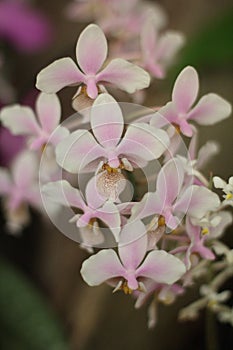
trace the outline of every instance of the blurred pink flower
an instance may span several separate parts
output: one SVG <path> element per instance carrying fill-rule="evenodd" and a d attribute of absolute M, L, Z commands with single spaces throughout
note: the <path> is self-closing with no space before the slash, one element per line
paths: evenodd
<path fill-rule="evenodd" d="M 61 141 L 64 137 L 68 136 L 69 132 L 66 128 L 60 127 L 50 139 L 50 137 L 54 130 L 59 126 L 61 115 L 61 108 L 59 98 L 54 94 L 49 94 L 41 93 L 36 100 L 36 109 L 38 120 L 32 109 L 29 107 L 16 104 L 11 106 L 4 107 L 0 113 L 0 119 L 3 125 L 9 129 L 14 135 L 23 135 L 28 136 L 29 144 L 31 149 L 38 150 L 40 149 L 49 142 L 54 145 Z"/>
<path fill-rule="evenodd" d="M 51 40 L 52 36 L 52 30 L 51 25 L 46 17 L 43 13 L 36 9 L 31 6 L 28 1 L 20 0 L 0 0 L 0 37 L 10 41 L 19 51 L 30 53 L 37 51 L 48 45 Z"/>
<path fill-rule="evenodd" d="M 103 250 L 92 256 L 83 263 L 81 270 L 81 274 L 86 283 L 91 286 L 95 286 L 115 279 L 115 290 L 122 289 L 126 294 L 130 294 L 133 290 L 142 289 L 143 285 L 142 278 L 148 278 L 159 283 L 174 284 L 185 272 L 185 266 L 179 259 L 168 253 L 162 250 L 156 250 L 152 251 L 145 257 L 147 250 L 147 241 L 146 228 L 141 221 L 135 221 L 125 225 L 120 234 L 118 249 L 119 257 L 113 249 Z"/>
<path fill-rule="evenodd" d="M 141 44 L 142 66 L 153 76 L 160 79 L 165 77 L 167 67 L 171 64 L 175 56 L 180 49 L 184 44 L 184 38 L 183 34 L 175 31 L 167 31 L 160 35 L 157 29 L 157 24 L 154 20 L 150 20 L 145 23 L 142 29 L 141 34 Z"/>
<path fill-rule="evenodd" d="M 192 66 L 188 66 L 182 70 L 182 71 L 177 78 L 174 85 L 172 95 L 172 101 L 168 103 L 155 114 L 155 119 L 161 115 L 167 120 L 167 123 L 171 123 L 179 127 L 181 132 L 190 138 L 193 134 L 192 124 L 191 126 L 188 121 L 194 121 L 201 125 L 211 125 L 221 121 L 231 115 L 231 104 L 218 95 L 213 93 L 210 93 L 202 97 L 195 107 L 191 108 L 197 98 L 199 87 L 199 81 L 197 72 Z"/>
<path fill-rule="evenodd" d="M 8 166 L 12 161 L 17 154 L 23 149 L 25 142 L 25 138 L 22 136 L 18 136 L 12 135 L 8 129 L 1 127 L 0 128 L 0 166 Z"/>
<path fill-rule="evenodd" d="M 141 68 L 125 60 L 119 58 L 111 60 L 104 68 L 102 68 L 107 56 L 108 47 L 107 46 L 107 41 L 103 32 L 96 24 L 91 24 L 80 34 L 76 48 L 76 57 L 80 70 L 71 58 L 67 57 L 57 60 L 42 70 L 37 77 L 37 88 L 48 93 L 55 93 L 66 86 L 79 85 L 84 84 L 86 87 L 86 94 L 93 99 L 97 97 L 99 90 L 104 91 L 100 84 L 109 83 L 129 93 L 132 93 L 139 89 L 145 88 L 149 86 L 150 80 L 149 74 Z"/>

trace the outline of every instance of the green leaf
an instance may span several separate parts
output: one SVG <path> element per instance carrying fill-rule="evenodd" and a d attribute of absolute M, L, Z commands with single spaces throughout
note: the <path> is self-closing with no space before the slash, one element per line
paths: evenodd
<path fill-rule="evenodd" d="M 65 340 L 64 333 L 60 324 L 52 311 L 49 307 L 46 302 L 36 289 L 28 280 L 24 275 L 11 266 L 7 262 L 0 259 L 0 347 L 4 349 L 11 350 L 68 350 L 69 348 Z"/>

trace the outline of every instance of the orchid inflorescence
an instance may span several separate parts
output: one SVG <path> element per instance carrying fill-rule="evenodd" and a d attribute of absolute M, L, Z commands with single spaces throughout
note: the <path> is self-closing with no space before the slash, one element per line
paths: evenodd
<path fill-rule="evenodd" d="M 163 78 L 169 63 L 184 41 L 183 35 L 176 32 L 159 33 L 165 24 L 165 17 L 159 9 L 135 0 L 130 2 L 114 1 L 104 1 L 74 2 L 68 13 L 74 17 L 75 13 L 90 16 L 99 24 L 90 24 L 82 31 L 77 42 L 76 53 L 77 64 L 69 57 L 60 58 L 41 70 L 37 77 L 36 87 L 41 91 L 36 102 L 35 112 L 29 107 L 16 104 L 3 107 L 0 114 L 1 123 L 15 135 L 24 135 L 26 147 L 15 158 L 9 169 L 0 168 L 0 191 L 3 201 L 8 229 L 12 233 L 19 232 L 29 221 L 29 205 L 44 212 L 44 206 L 53 222 L 60 218 L 65 208 L 69 209 L 68 216 L 62 218 L 68 231 L 72 227 L 74 231 L 73 239 L 80 242 L 82 247 L 91 255 L 82 263 L 81 274 L 87 285 L 95 286 L 105 283 L 134 297 L 138 308 L 151 298 L 152 302 L 149 308 L 149 327 L 156 325 L 156 303 L 170 304 L 200 275 L 206 275 L 210 269 L 215 276 L 210 285 L 201 287 L 201 300 L 180 311 L 180 319 L 196 317 L 199 309 L 205 306 L 211 307 L 223 321 L 233 323 L 232 310 L 222 303 L 229 296 L 229 292 L 218 293 L 221 283 L 229 276 L 232 265 L 232 251 L 219 241 L 225 230 L 232 222 L 232 216 L 226 208 L 233 205 L 233 177 L 228 183 L 217 176 L 209 178 L 203 174 L 202 169 L 209 159 L 219 151 L 216 142 L 209 142 L 197 152 L 197 141 L 198 131 L 196 125 L 212 125 L 230 116 L 232 107 L 226 100 L 214 93 L 206 94 L 196 103 L 199 87 L 198 72 L 190 66 L 184 68 L 175 81 L 170 102 L 163 106 L 150 109 L 130 108 L 131 104 L 119 102 L 109 94 L 109 88 L 117 94 L 119 89 L 133 95 L 134 100 L 149 87 L 151 78 Z M 78 113 L 61 124 L 61 107 L 57 92 L 65 86 L 79 86 L 71 104 Z M 124 193 L 131 183 L 132 198 L 124 199 Z M 223 190 L 222 202 L 214 191 L 214 187 Z M 100 26 L 102 26 L 109 39 L 109 51 L 106 37 Z M 138 176 L 139 168 L 143 173 L 144 181 Z M 134 38 L 140 31 L 142 37 L 138 41 Z M 127 15 L 121 17 L 114 14 L 123 12 Z M 187 151 L 182 136 L 186 137 Z M 130 51 L 126 41 L 131 40 Z"/>

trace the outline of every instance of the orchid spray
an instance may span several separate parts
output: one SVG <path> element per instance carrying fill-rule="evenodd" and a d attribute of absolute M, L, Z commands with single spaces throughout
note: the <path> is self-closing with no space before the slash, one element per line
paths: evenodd
<path fill-rule="evenodd" d="M 183 34 L 173 31 L 164 31 L 167 19 L 161 8 L 142 1 L 78 1 L 74 1 L 67 10 L 67 15 L 73 19 L 94 20 L 80 34 L 76 44 L 76 63 L 69 57 L 58 58 L 40 71 L 37 76 L 36 87 L 41 91 L 36 102 L 35 113 L 31 108 L 17 104 L 2 107 L 0 114 L 1 123 L 14 135 L 22 135 L 25 139 L 25 148 L 14 160 L 9 170 L 0 167 L 0 192 L 5 210 L 9 232 L 14 233 L 26 225 L 29 219 L 28 207 L 32 206 L 47 214 L 60 231 L 80 244 L 90 255 L 83 263 L 80 272 L 87 285 L 96 286 L 106 282 L 115 291 L 122 291 L 135 299 L 135 308 L 140 307 L 150 299 L 148 327 L 155 327 L 157 303 L 170 304 L 192 284 L 196 277 L 207 274 L 210 268 L 215 275 L 209 285 L 203 285 L 200 290 L 201 299 L 180 311 L 180 319 L 194 318 L 205 305 L 215 312 L 220 320 L 233 324 L 233 312 L 224 302 L 230 295 L 230 291 L 219 291 L 226 279 L 232 276 L 232 250 L 220 241 L 225 230 L 232 222 L 232 217 L 227 208 L 232 206 L 233 190 L 232 176 L 227 182 L 219 177 L 208 178 L 202 172 L 203 165 L 219 150 L 214 142 L 209 142 L 197 152 L 198 125 L 208 126 L 220 122 L 231 115 L 231 105 L 222 97 L 214 93 L 207 93 L 198 100 L 199 78 L 195 67 L 187 66 L 182 70 L 175 81 L 170 101 L 160 107 L 150 108 L 118 101 L 119 90 L 131 96 L 134 101 L 142 100 L 152 80 L 165 78 L 168 67 L 185 41 Z M 78 86 L 72 101 L 76 113 L 61 124 L 61 104 L 56 93 L 67 86 Z M 222 189 L 223 195 L 219 196 L 214 189 Z M 29 170 L 23 177 L 25 166 Z"/>

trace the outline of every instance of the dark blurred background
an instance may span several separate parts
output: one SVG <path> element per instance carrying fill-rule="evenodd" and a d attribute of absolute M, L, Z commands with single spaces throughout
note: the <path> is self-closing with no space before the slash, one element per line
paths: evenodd
<path fill-rule="evenodd" d="M 198 321 L 182 323 L 177 322 L 177 313 L 180 307 L 186 305 L 194 298 L 198 297 L 198 286 L 180 298 L 177 303 L 168 307 L 161 307 L 159 311 L 159 321 L 156 329 L 148 331 L 146 325 L 147 317 L 145 308 L 135 311 L 133 305 L 133 300 L 122 293 L 112 294 L 111 288 L 104 286 L 92 288 L 85 285 L 79 274 L 81 263 L 88 256 L 77 244 L 58 232 L 36 213 L 32 212 L 33 218 L 31 225 L 18 237 L 9 236 L 5 231 L 3 214 L 1 214 L 0 249 L 1 256 L 0 269 L 0 349 L 7 350 L 50 350 L 69 349 L 78 350 L 107 349 L 116 350 L 120 349 L 177 350 L 189 349 L 194 350 L 224 350 L 233 346 L 231 328 L 227 325 L 221 325 L 214 320 L 211 330 L 215 338 L 215 347 L 208 345 L 207 338 L 206 316 L 204 311 Z M 169 18 L 168 28 L 182 31 L 186 35 L 187 43 L 165 81 L 154 81 L 145 105 L 161 105 L 169 100 L 174 79 L 183 66 L 190 64 L 197 68 L 200 75 L 201 87 L 200 94 L 216 92 L 233 103 L 232 73 L 233 53 L 233 8 L 231 0 L 164 0 L 159 2 L 167 13 Z M 53 39 L 49 46 L 36 53 L 20 53 L 9 47 L 9 69 L 13 84 L 19 93 L 18 100 L 22 101 L 35 84 L 35 77 L 39 70 L 55 59 L 64 56 L 74 57 L 75 44 L 80 31 L 87 25 L 71 22 L 65 18 L 64 10 L 68 0 L 39 0 L 33 2 L 34 6 L 46 14 L 53 27 Z M 204 127 L 200 129 L 200 144 L 210 139 L 219 141 L 221 148 L 220 154 L 207 166 L 206 175 L 212 170 L 214 174 L 227 178 L 233 173 L 232 153 L 233 149 L 233 123 L 232 117 L 212 127 Z M 63 102 L 64 117 L 71 115 L 70 99 L 75 90 L 66 89 L 59 94 Z"/>

